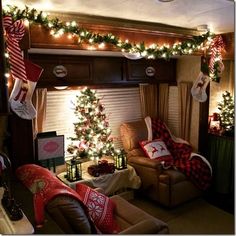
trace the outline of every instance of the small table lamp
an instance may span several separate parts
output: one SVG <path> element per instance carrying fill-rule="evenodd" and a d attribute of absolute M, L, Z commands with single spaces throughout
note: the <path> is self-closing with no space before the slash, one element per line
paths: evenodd
<path fill-rule="evenodd" d="M 76 180 L 81 180 L 82 178 L 82 161 L 78 159 L 74 158 L 72 158 L 72 159 L 66 162 L 66 179 L 71 182 L 78 181 Z"/>

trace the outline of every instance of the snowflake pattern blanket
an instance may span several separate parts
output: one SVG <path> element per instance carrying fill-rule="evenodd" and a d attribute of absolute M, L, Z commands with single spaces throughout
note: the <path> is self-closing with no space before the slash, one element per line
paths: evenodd
<path fill-rule="evenodd" d="M 196 153 L 192 153 L 192 146 L 186 141 L 176 137 L 172 135 L 170 131 L 167 127 L 164 122 L 159 119 L 153 119 L 149 117 L 145 117 L 145 121 L 147 125 L 149 136 L 148 134 L 149 140 L 158 138 L 162 140 L 166 145 L 173 158 L 165 162 L 162 162 L 163 168 L 173 168 L 177 169 L 186 175 L 198 188 L 202 190 L 206 190 L 209 186 L 211 182 L 212 176 L 212 169 L 208 161 L 202 156 Z"/>

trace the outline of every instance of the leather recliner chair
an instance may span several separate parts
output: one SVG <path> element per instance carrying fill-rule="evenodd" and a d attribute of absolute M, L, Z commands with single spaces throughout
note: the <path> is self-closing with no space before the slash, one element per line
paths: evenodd
<path fill-rule="evenodd" d="M 140 190 L 143 194 L 147 195 L 151 199 L 157 201 L 163 205 L 169 207 L 176 206 L 188 200 L 192 199 L 201 195 L 203 193 L 195 185 L 188 180 L 184 174 L 177 170 L 171 169 L 166 170 L 162 168 L 161 163 L 156 160 L 152 160 L 145 156 L 145 154 L 139 144 L 139 141 L 146 140 L 148 139 L 148 131 L 144 120 L 139 121 L 123 123 L 120 127 L 121 138 L 123 145 L 124 149 L 127 153 L 128 164 L 134 167 L 138 175 L 140 176 L 142 183 Z"/>

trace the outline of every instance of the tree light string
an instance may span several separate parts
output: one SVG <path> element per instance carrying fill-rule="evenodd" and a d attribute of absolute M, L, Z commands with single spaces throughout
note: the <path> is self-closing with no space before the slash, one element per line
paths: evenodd
<path fill-rule="evenodd" d="M 173 56 L 184 55 L 190 55 L 196 52 L 201 51 L 205 53 L 211 46 L 215 35 L 209 31 L 204 34 L 197 36 L 191 36 L 193 37 L 182 42 L 176 42 L 171 46 L 168 44 L 159 45 L 154 43 L 148 46 L 144 41 L 137 43 L 132 43 L 127 39 L 123 41 L 118 37 L 110 33 L 102 34 L 93 32 L 79 26 L 77 22 L 73 20 L 69 22 L 64 22 L 60 20 L 56 17 L 50 18 L 48 14 L 42 11 L 38 12 L 35 8 L 30 9 L 27 5 L 24 9 L 20 9 L 16 6 L 8 5 L 3 11 L 3 16 L 11 16 L 15 20 L 23 20 L 26 25 L 31 24 L 38 24 L 50 30 L 50 34 L 55 37 L 58 38 L 65 34 L 67 34 L 69 38 L 77 38 L 78 45 L 82 43 L 85 43 L 89 45 L 88 50 L 96 50 L 96 46 L 100 49 L 104 48 L 106 44 L 110 44 L 114 46 L 123 52 L 133 54 L 138 54 L 142 57 L 149 59 L 154 59 L 161 58 L 168 59 Z M 214 80 L 214 77 L 217 76 L 217 70 L 210 74 L 211 79 Z"/>

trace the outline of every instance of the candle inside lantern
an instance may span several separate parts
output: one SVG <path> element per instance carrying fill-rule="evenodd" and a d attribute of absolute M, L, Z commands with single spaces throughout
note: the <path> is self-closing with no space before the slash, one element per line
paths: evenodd
<path fill-rule="evenodd" d="M 82 170 L 81 161 L 75 158 L 70 159 L 72 160 L 66 162 L 66 168 L 67 172 L 66 176 L 67 180 L 72 181 L 70 182 L 76 181 L 82 179 Z"/>

